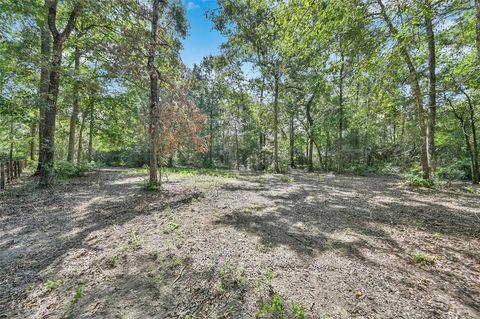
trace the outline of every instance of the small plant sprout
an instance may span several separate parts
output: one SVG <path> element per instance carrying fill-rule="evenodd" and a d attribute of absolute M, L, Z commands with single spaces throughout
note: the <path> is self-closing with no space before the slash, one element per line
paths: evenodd
<path fill-rule="evenodd" d="M 107 260 L 107 265 L 111 268 L 115 268 L 117 264 L 118 260 L 118 256 L 116 255 L 115 255 L 111 257 Z"/>
<path fill-rule="evenodd" d="M 306 317 L 306 311 L 304 306 L 300 304 L 293 303 L 291 309 L 292 317 L 296 319 L 305 319 Z"/>
<path fill-rule="evenodd" d="M 172 232 L 176 230 L 180 227 L 180 225 L 174 222 L 170 222 L 167 224 L 167 228 L 169 232 Z"/>
<path fill-rule="evenodd" d="M 64 283 L 63 279 L 57 279 L 59 280 L 52 281 L 48 281 L 46 284 L 47 289 L 50 290 L 54 290 L 58 288 Z"/>
<path fill-rule="evenodd" d="M 149 191 L 157 191 L 161 189 L 161 186 L 159 182 L 152 180 L 149 179 L 144 181 L 144 185 L 143 186 L 144 190 Z"/>
<path fill-rule="evenodd" d="M 281 176 L 280 179 L 282 182 L 290 184 L 294 183 L 294 178 L 290 176 Z"/>
<path fill-rule="evenodd" d="M 158 292 L 158 290 L 162 287 L 163 283 L 161 275 L 157 274 L 151 274 L 153 273 L 149 274 L 148 275 L 147 283 L 149 288 Z"/>
<path fill-rule="evenodd" d="M 274 277 L 274 273 L 272 269 L 268 269 L 266 272 L 265 276 L 267 280 L 267 282 L 270 286 L 271 285 Z"/>
<path fill-rule="evenodd" d="M 442 235 L 439 233 L 437 232 L 432 235 L 434 236 L 432 236 L 434 240 L 438 240 L 442 239 Z"/>
<path fill-rule="evenodd" d="M 82 298 L 84 297 L 84 289 L 82 285 L 76 287 L 75 293 L 72 300 L 69 305 L 69 311 L 71 312 Z"/>
<path fill-rule="evenodd" d="M 413 261 L 418 264 L 427 265 L 432 265 L 434 262 L 434 258 L 424 253 L 416 253 L 413 257 Z"/>

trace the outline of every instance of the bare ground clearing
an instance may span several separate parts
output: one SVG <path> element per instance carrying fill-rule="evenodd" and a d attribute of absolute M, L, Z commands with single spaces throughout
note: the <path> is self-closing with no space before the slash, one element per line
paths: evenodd
<path fill-rule="evenodd" d="M 440 191 L 412 189 L 392 178 L 295 173 L 287 175 L 241 175 L 237 178 L 171 175 L 162 192 L 145 192 L 140 184 L 145 177 L 128 170 L 105 169 L 48 190 L 37 190 L 29 179 L 7 192 L 0 193 L 0 318 L 248 318 L 273 316 L 272 296 L 280 296 L 286 317 L 291 318 L 304 307 L 307 318 L 480 318 L 480 197 L 454 188 Z M 414 263 L 413 258 L 419 252 L 433 257 L 433 264 Z"/>

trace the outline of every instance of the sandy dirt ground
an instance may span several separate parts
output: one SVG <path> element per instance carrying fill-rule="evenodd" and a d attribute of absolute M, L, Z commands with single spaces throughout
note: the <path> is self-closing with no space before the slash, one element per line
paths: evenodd
<path fill-rule="evenodd" d="M 237 177 L 170 174 L 162 192 L 147 192 L 141 188 L 145 176 L 126 169 L 102 169 L 82 178 L 76 178 L 50 189 L 36 189 L 33 179 L 27 178 L 0 194 L 0 318 L 303 318 L 358 318 L 480 318 L 480 196 L 466 192 L 460 186 L 436 190 L 411 188 L 394 178 L 370 177 L 294 172 L 284 175 L 261 175 L 241 174 Z M 413 261 L 422 254 L 430 256 L 433 260 Z"/>

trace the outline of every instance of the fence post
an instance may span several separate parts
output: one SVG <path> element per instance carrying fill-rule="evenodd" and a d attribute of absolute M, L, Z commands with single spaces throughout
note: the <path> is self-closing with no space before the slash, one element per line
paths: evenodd
<path fill-rule="evenodd" d="M 24 164 L 24 160 L 19 160 L 19 177 L 23 172 Z"/>
<path fill-rule="evenodd" d="M 5 189 L 5 167 L 4 163 L 0 163 L 0 189 Z"/>

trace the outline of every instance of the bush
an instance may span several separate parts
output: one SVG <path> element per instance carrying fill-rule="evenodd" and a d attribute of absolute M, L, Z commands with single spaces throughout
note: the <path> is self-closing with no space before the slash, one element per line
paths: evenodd
<path fill-rule="evenodd" d="M 423 179 L 423 178 L 416 175 L 408 175 L 404 178 L 406 179 L 406 183 L 410 186 L 417 187 L 423 187 L 430 188 L 434 186 L 434 181 L 430 179 Z"/>
<path fill-rule="evenodd" d="M 94 162 L 83 164 L 77 165 L 71 162 L 65 161 L 55 161 L 55 172 L 58 177 L 63 178 L 82 177 L 88 172 L 93 170 L 97 167 Z"/>
<path fill-rule="evenodd" d="M 451 180 L 467 180 L 471 178 L 471 170 L 470 161 L 467 159 L 462 159 L 450 164 L 446 166 L 442 166 L 437 168 L 437 177 L 442 179 Z"/>

